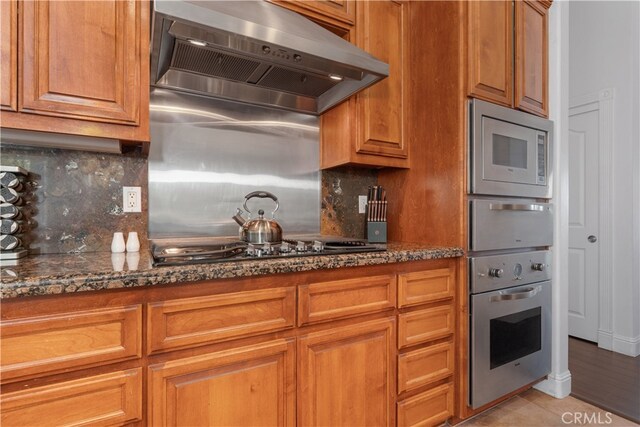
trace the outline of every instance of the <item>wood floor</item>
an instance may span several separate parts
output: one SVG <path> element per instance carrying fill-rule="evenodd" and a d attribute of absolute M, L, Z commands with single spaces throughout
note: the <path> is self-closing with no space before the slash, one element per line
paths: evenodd
<path fill-rule="evenodd" d="M 598 348 L 596 344 L 570 337 L 569 342 L 569 368 L 572 378 L 572 396 L 634 421 L 640 424 L 640 356 L 634 358 Z"/>
<path fill-rule="evenodd" d="M 489 426 L 500 427 L 520 427 L 593 426 L 628 427 L 639 425 L 628 420 L 570 396 L 563 399 L 557 399 L 536 390 L 531 389 L 456 426 L 471 427 Z"/>

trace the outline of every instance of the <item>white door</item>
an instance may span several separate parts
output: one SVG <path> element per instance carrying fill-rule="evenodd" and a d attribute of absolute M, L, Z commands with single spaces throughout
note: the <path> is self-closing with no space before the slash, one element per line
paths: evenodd
<path fill-rule="evenodd" d="M 591 341 L 597 342 L 597 336 L 599 319 L 598 314 L 599 276 L 598 213 L 598 185 L 599 181 L 598 162 L 599 138 L 599 110 L 581 108 L 583 109 L 570 109 L 569 116 L 569 335 Z"/>

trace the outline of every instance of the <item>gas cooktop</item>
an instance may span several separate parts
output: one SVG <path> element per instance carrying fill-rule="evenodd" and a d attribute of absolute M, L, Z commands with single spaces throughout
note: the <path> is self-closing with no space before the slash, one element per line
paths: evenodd
<path fill-rule="evenodd" d="M 280 243 L 250 244 L 229 238 L 196 238 L 174 239 L 160 239 L 152 240 L 153 266 L 171 266 L 249 260 L 341 254 L 380 251 L 386 250 L 386 245 L 370 244 L 366 240 L 327 236 L 308 236 L 291 236 L 286 238 Z"/>

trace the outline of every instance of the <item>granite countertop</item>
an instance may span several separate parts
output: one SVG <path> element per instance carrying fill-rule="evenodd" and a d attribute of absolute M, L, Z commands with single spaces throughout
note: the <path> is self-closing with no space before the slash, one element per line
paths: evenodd
<path fill-rule="evenodd" d="M 138 253 L 116 254 L 105 252 L 70 254 L 37 255 L 26 258 L 17 266 L 2 266 L 0 278 L 0 299 L 33 296 L 71 293 L 107 289 L 127 288 L 218 279 L 242 277 L 338 268 L 456 257 L 463 256 L 463 249 L 455 247 L 431 247 L 417 244 L 389 243 L 385 252 L 375 252 L 271 259 L 232 261 L 219 263 L 178 266 L 152 267 L 151 256 L 148 251 Z"/>

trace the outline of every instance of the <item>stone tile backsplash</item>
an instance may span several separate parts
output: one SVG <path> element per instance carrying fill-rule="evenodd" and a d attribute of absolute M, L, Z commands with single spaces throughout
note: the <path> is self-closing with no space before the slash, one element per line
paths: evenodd
<path fill-rule="evenodd" d="M 358 196 L 367 194 L 368 187 L 377 184 L 377 171 L 372 169 L 341 167 L 322 171 L 322 194 L 321 234 L 358 238 L 365 238 L 365 214 L 358 214 Z"/>
<path fill-rule="evenodd" d="M 34 185 L 33 198 L 30 202 L 34 212 L 33 218 L 38 225 L 22 237 L 29 246 L 32 253 L 69 253 L 110 251 L 111 239 L 114 231 L 130 232 L 137 231 L 140 238 L 142 250 L 147 250 L 148 170 L 146 157 L 138 152 L 123 154 L 110 154 L 46 148 L 34 148 L 2 144 L 1 151 L 1 164 L 6 165 L 21 166 L 31 172 Z M 365 232 L 364 214 L 358 214 L 358 195 L 366 193 L 368 187 L 377 184 L 377 170 L 344 167 L 322 171 L 322 197 L 321 230 L 322 234 L 359 238 L 364 238 Z M 142 213 L 124 213 L 122 209 L 122 186 L 142 186 Z"/>
<path fill-rule="evenodd" d="M 141 250 L 146 250 L 147 234 L 147 158 L 138 152 L 120 155 L 46 148 L 32 148 L 2 144 L 1 153 L 1 164 L 19 166 L 31 171 L 34 184 L 32 206 L 35 210 L 33 218 L 38 225 L 24 238 L 33 253 L 64 253 L 109 251 L 113 231 L 138 232 L 142 246 Z M 122 209 L 122 186 L 142 186 L 142 213 L 124 213 Z"/>

